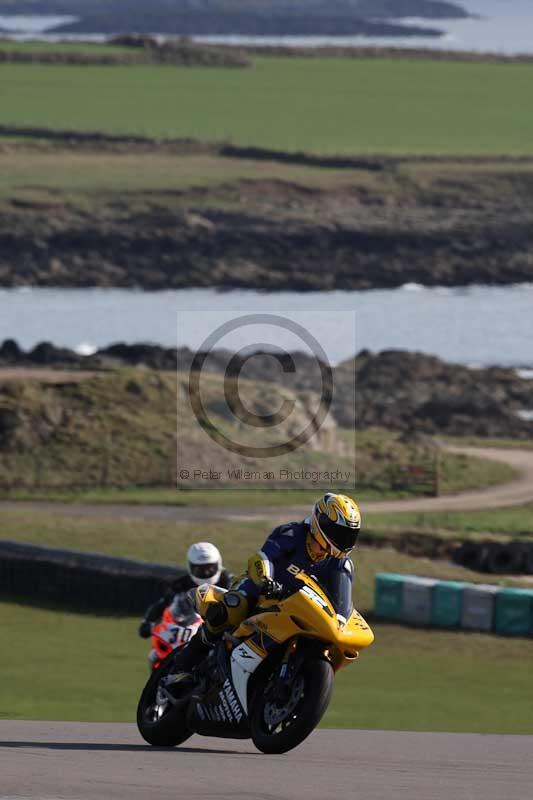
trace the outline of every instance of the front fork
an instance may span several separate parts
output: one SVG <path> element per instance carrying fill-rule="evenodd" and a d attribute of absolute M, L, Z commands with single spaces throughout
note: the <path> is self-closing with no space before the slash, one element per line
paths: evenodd
<path fill-rule="evenodd" d="M 299 665 L 299 663 L 302 659 L 298 657 L 298 639 L 294 638 L 288 642 L 280 666 L 276 679 L 274 688 L 274 692 L 277 700 L 284 702 L 290 697 L 291 691 L 291 684 L 293 676 Z"/>

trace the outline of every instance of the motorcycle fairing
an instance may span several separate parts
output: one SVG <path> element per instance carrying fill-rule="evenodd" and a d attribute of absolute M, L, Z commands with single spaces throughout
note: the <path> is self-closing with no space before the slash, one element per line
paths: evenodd
<path fill-rule="evenodd" d="M 165 609 L 161 621 L 153 626 L 152 633 L 152 639 L 153 649 L 149 657 L 152 669 L 157 668 L 166 657 L 174 650 L 183 647 L 197 631 L 202 623 L 201 618 L 195 611 L 186 617 L 178 618 L 174 612 L 176 600 Z"/>
<path fill-rule="evenodd" d="M 248 643 L 244 642 L 233 650 L 231 656 L 231 671 L 233 684 L 245 713 L 248 714 L 248 682 L 251 675 L 263 661 L 264 657 L 254 650 Z"/>
<path fill-rule="evenodd" d="M 238 738 L 249 738 L 250 734 L 247 713 L 233 684 L 229 657 L 224 647 L 220 646 L 217 653 L 217 659 L 214 672 L 210 674 L 210 683 L 207 692 L 193 695 L 189 704 L 187 719 L 189 726 L 198 734 L 210 736 Z"/>
<path fill-rule="evenodd" d="M 248 645 L 263 658 L 275 650 L 280 647 L 280 641 L 272 638 L 262 629 L 253 622 L 247 625 L 247 626 L 252 634 L 247 640 Z"/>
<path fill-rule="evenodd" d="M 270 640 L 282 644 L 296 637 L 308 637 L 324 642 L 325 650 L 335 671 L 339 669 L 357 658 L 360 650 L 372 644 L 374 636 L 370 628 L 359 612 L 353 609 L 348 620 L 338 615 L 332 603 L 321 587 L 309 576 L 302 572 L 298 576 L 302 588 L 277 603 L 264 601 L 254 614 L 242 623 L 234 633 L 235 637 L 247 638 L 258 631 L 263 631 Z M 250 642 L 251 646 L 256 646 L 255 642 Z"/>

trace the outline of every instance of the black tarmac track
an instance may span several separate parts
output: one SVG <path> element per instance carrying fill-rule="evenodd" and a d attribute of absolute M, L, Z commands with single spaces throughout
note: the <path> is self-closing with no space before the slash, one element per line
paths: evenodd
<path fill-rule="evenodd" d="M 152 800 L 297 800 L 337 800 L 357 798 L 364 800 L 531 800 L 533 796 L 533 736 L 510 736 L 463 734 L 389 732 L 357 730 L 319 730 L 302 745 L 284 756 L 266 756 L 257 752 L 251 742 L 193 737 L 182 747 L 166 751 L 145 745 L 133 724 L 11 721 L 1 720 L 0 725 L 0 800 Z"/>

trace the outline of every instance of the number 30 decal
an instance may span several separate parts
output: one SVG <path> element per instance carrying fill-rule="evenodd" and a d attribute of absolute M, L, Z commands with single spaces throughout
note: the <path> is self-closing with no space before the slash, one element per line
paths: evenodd
<path fill-rule="evenodd" d="M 170 630 L 171 634 L 169 638 L 169 644 L 174 644 L 177 642 L 182 645 L 187 644 L 190 639 L 192 635 L 192 629 L 189 627 L 182 627 L 177 625 L 171 627 Z"/>

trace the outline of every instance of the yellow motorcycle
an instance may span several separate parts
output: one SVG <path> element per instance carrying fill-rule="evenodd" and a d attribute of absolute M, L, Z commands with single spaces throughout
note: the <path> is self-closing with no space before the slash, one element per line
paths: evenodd
<path fill-rule="evenodd" d="M 150 677 L 142 693 L 137 710 L 137 722 L 140 733 L 149 744 L 160 746 L 177 746 L 195 733 L 213 737 L 251 738 L 258 749 L 265 753 L 284 753 L 301 743 L 317 726 L 331 699 L 335 672 L 356 659 L 361 651 L 373 642 L 374 636 L 369 626 L 352 605 L 351 581 L 344 571 L 333 572 L 328 585 L 322 586 L 301 570 L 295 577 L 295 586 L 291 587 L 283 598 L 276 600 L 261 598 L 252 615 L 230 634 L 226 634 L 189 676 L 173 675 L 173 656 L 169 656 Z M 206 584 L 197 588 L 197 604 L 202 613 L 210 603 L 219 601 L 221 589 Z"/>

